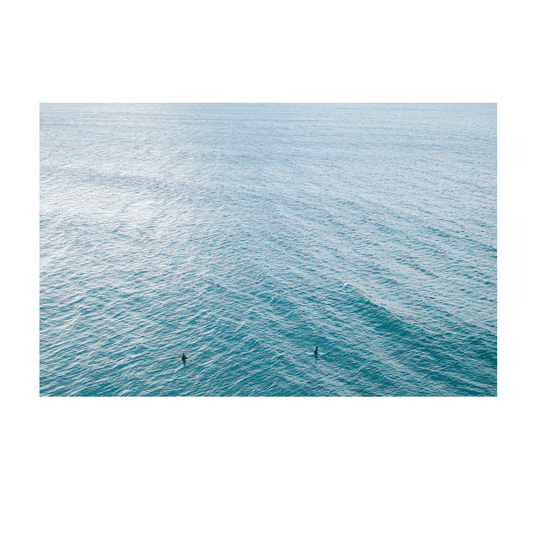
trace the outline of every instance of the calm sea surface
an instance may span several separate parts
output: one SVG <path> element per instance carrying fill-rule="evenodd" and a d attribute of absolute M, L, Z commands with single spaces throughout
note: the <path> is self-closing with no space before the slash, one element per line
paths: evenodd
<path fill-rule="evenodd" d="M 497 392 L 496 104 L 310 105 L 41 104 L 40 115 L 40 394 L 44 396 L 173 396 L 186 395 L 219 396 L 494 396 Z M 184 363 L 179 358 L 184 352 L 192 361 Z"/>

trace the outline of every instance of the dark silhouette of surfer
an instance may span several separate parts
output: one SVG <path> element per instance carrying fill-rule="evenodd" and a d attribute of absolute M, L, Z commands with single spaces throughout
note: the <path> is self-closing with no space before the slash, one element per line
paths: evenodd
<path fill-rule="evenodd" d="M 317 346 L 314 351 L 315 356 L 318 356 L 318 346 Z"/>
<path fill-rule="evenodd" d="M 184 352 L 181 358 L 184 363 L 186 362 L 184 361 L 191 361 L 192 359 L 187 358 L 185 354 Z"/>

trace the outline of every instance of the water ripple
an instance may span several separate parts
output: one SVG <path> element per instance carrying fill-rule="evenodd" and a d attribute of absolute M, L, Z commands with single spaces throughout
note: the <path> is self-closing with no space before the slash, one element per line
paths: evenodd
<path fill-rule="evenodd" d="M 496 395 L 497 358 L 496 313 L 496 138 L 495 105 L 414 105 L 410 106 L 290 105 L 45 105 L 41 106 L 40 297 L 40 395 L 117 396 L 414 396 Z M 193 360 L 183 364 L 182 352 Z"/>

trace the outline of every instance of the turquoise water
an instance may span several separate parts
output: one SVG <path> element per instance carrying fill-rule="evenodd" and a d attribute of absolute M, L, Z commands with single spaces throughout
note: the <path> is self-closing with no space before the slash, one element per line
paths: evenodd
<path fill-rule="evenodd" d="M 40 394 L 44 396 L 168 396 L 191 395 L 224 396 L 492 396 L 497 394 L 496 245 L 496 104 L 393 104 L 371 105 L 311 104 L 184 105 L 166 104 L 41 104 L 40 117 Z M 184 351 L 193 360 L 184 364 L 179 358 Z"/>

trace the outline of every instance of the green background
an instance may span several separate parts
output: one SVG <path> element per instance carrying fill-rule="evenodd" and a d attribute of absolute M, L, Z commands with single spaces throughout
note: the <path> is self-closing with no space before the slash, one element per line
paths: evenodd
<path fill-rule="evenodd" d="M 18 83 L 155 83 L 474 83 L 517 82 L 517 150 L 523 153 L 530 138 L 531 104 L 529 19 L 520 2 L 375 2 L 227 2 L 17 2 L 9 2 L 0 8 L 2 56 L 1 111 L 2 141 L 2 317 L 3 347 L 0 372 L 2 399 L 2 523 L 7 531 L 409 531 L 523 531 L 530 526 L 527 506 L 531 499 L 531 412 L 526 377 L 531 375 L 530 349 L 519 334 L 517 348 L 518 417 L 508 418 L 53 418 L 16 417 L 16 88 Z M 518 238 L 525 242 L 531 186 L 526 178 L 524 158 L 518 158 Z M 529 251 L 518 251 L 518 330 L 527 317 L 526 303 L 532 291 L 526 273 Z"/>

